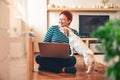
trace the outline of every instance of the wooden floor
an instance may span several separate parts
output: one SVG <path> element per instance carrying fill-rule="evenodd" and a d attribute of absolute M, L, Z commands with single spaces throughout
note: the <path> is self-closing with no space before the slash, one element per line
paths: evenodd
<path fill-rule="evenodd" d="M 77 64 L 76 65 L 77 69 L 77 73 L 75 74 L 63 73 L 57 74 L 49 72 L 42 71 L 38 71 L 37 68 L 38 66 L 35 62 L 34 66 L 35 64 L 34 69 L 33 76 L 33 80 L 110 80 L 104 77 L 105 70 L 105 66 L 103 64 L 97 63 L 96 62 L 98 69 L 98 71 L 96 72 L 92 69 L 90 73 L 89 74 L 85 73 L 85 70 L 87 69 L 84 68 L 82 56 L 81 58 L 79 55 L 75 55 L 77 59 Z"/>

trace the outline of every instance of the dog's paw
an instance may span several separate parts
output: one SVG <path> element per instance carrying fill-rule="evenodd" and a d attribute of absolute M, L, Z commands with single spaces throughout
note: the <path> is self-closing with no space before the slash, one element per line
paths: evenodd
<path fill-rule="evenodd" d="M 73 54 L 69 55 L 72 56 L 73 56 Z"/>
<path fill-rule="evenodd" d="M 85 73 L 90 73 L 90 71 L 86 71 Z"/>
<path fill-rule="evenodd" d="M 71 53 L 70 56 L 73 56 L 73 53 Z"/>

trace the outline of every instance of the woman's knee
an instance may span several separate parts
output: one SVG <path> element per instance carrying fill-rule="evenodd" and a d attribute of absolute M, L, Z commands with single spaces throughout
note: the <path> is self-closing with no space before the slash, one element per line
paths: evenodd
<path fill-rule="evenodd" d="M 69 58 L 71 62 L 72 63 L 70 64 L 74 66 L 76 63 L 76 57 L 72 56 L 69 57 Z"/>
<path fill-rule="evenodd" d="M 40 55 L 36 55 L 35 60 L 39 65 L 40 62 Z"/>

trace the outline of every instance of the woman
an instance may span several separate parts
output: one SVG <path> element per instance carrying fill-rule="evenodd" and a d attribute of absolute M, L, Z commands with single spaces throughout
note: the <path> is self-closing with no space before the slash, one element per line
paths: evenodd
<path fill-rule="evenodd" d="M 42 57 L 39 55 L 36 56 L 36 61 L 39 65 L 39 66 L 38 70 L 42 70 L 49 71 L 56 73 L 66 72 L 67 73 L 76 73 L 76 67 L 74 67 L 76 63 L 76 58 L 74 56 L 70 56 L 66 59 L 62 58 L 48 58 Z M 45 39 L 44 37 L 44 42 L 51 42 L 64 43 L 62 42 L 66 43 L 69 43 L 69 39 L 68 38 L 64 33 L 64 29 L 62 28 L 66 27 L 70 27 L 69 26 L 72 20 L 72 16 L 71 12 L 67 11 L 62 11 L 59 15 L 59 25 L 55 25 L 50 27 L 50 28 L 46 34 Z M 72 30 L 73 32 L 78 35 L 77 31 L 73 29 Z M 71 55 L 71 51 L 69 51 L 70 53 Z"/>

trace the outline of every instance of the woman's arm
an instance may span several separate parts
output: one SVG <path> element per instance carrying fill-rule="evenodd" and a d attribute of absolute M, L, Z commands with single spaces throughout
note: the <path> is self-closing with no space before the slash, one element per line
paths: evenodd
<path fill-rule="evenodd" d="M 43 42 L 51 42 L 51 40 L 53 33 L 53 27 L 54 26 L 50 27 L 45 36 Z"/>

